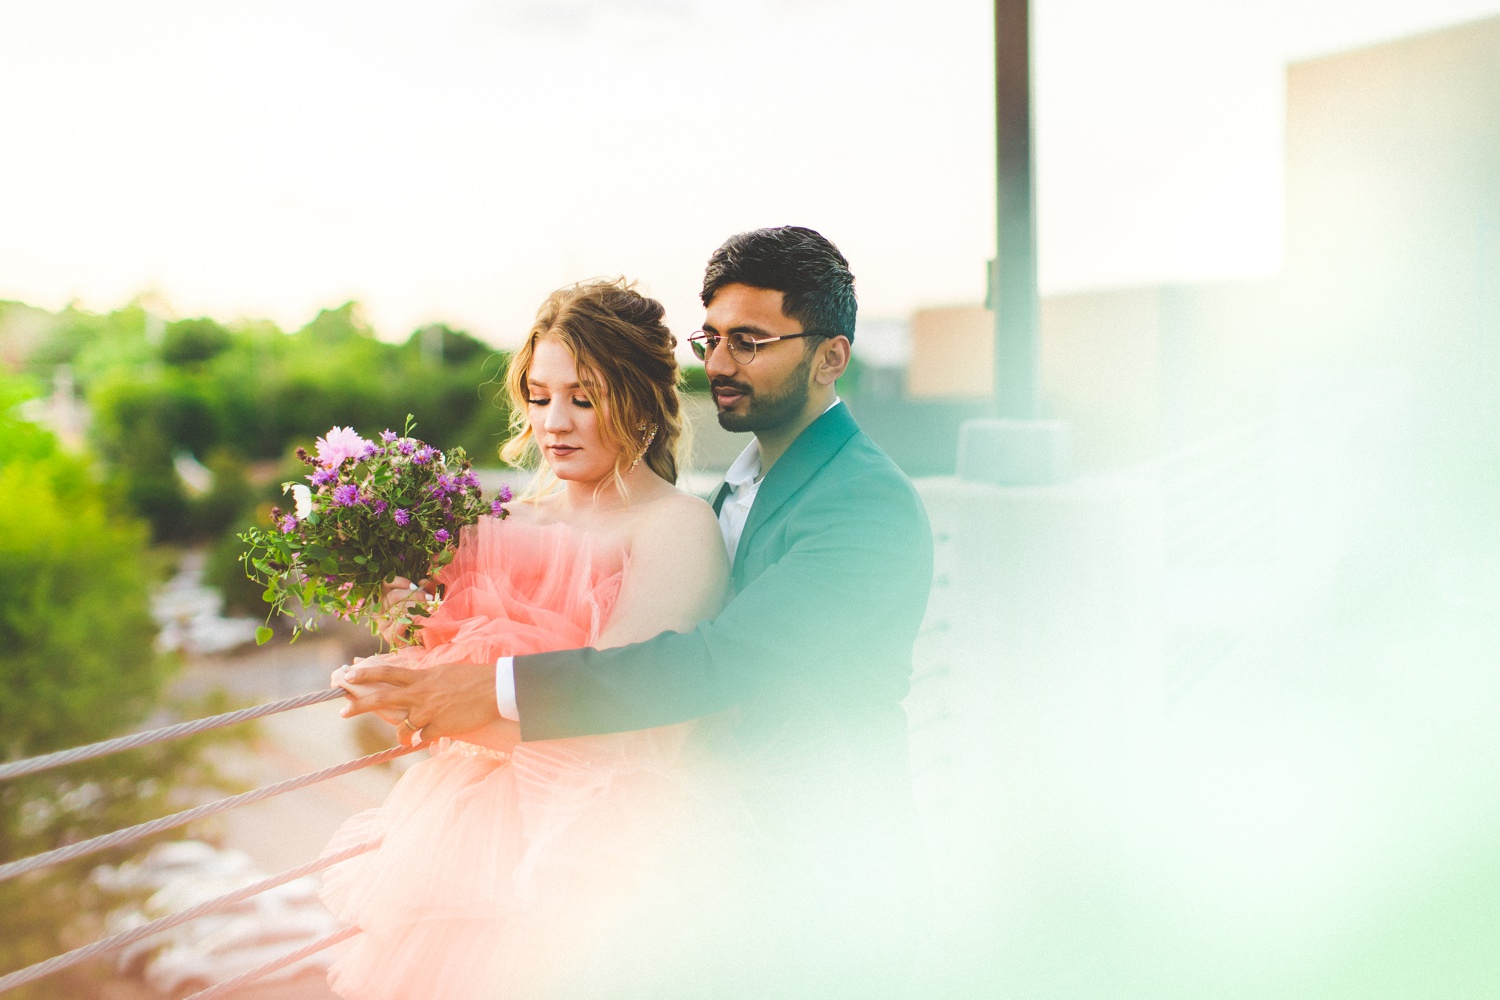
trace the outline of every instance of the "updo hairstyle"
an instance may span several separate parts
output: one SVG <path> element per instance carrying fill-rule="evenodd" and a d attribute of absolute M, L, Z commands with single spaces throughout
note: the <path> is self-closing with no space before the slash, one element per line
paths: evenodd
<path fill-rule="evenodd" d="M 601 437 L 617 451 L 614 473 L 618 487 L 638 457 L 667 482 L 676 483 L 684 429 L 678 392 L 679 368 L 675 353 L 676 340 L 663 322 L 664 306 L 636 291 L 633 283 L 623 279 L 586 281 L 557 290 L 543 303 L 524 344 L 512 356 L 505 384 L 512 404 L 510 439 L 501 448 L 500 457 L 509 464 L 528 464 L 541 458 L 528 417 L 528 375 L 535 347 L 543 339 L 556 338 L 573 356 L 585 394 L 599 412 Z M 647 437 L 651 443 L 641 452 Z"/>

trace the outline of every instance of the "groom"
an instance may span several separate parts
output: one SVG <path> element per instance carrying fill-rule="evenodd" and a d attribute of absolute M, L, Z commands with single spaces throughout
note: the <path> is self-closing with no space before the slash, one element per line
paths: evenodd
<path fill-rule="evenodd" d="M 477 728 L 502 716 L 518 722 L 523 740 L 542 740 L 649 728 L 734 709 L 731 749 L 760 780 L 756 828 L 791 845 L 777 863 L 789 893 L 777 919 L 840 926 L 833 964 L 888 963 L 912 930 L 904 920 L 904 860 L 914 840 L 903 699 L 908 689 L 912 650 L 931 583 L 932 538 L 921 500 L 899 468 L 861 431 L 834 388 L 849 364 L 856 312 L 853 276 L 837 247 L 812 229 L 782 226 L 732 236 L 708 261 L 701 297 L 707 312 L 702 332 L 691 339 L 706 368 L 722 427 L 755 435 L 712 498 L 732 561 L 732 599 L 718 616 L 685 633 L 665 633 L 635 645 L 516 656 L 497 665 L 453 664 L 418 672 L 387 666 L 354 667 L 349 680 L 396 685 L 353 700 L 350 713 L 382 709 L 408 714 L 403 741 L 419 728 L 424 741 Z"/>

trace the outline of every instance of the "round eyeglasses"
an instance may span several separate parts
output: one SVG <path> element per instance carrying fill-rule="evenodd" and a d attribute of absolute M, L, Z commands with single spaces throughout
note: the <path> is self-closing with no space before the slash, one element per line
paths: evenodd
<path fill-rule="evenodd" d="M 825 336 L 821 332 L 809 331 L 793 334 L 757 338 L 743 333 L 731 333 L 724 335 L 704 331 L 700 331 L 687 338 L 694 354 L 699 360 L 705 360 L 714 353 L 720 343 L 725 342 L 732 358 L 740 364 L 750 364 L 754 359 L 758 346 L 770 344 L 778 341 L 808 337 Z"/>

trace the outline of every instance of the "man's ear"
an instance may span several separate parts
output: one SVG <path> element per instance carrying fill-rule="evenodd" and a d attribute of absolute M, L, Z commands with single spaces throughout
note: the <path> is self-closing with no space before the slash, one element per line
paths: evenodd
<path fill-rule="evenodd" d="M 815 361 L 813 367 L 813 380 L 817 385 L 831 385 L 846 372 L 851 356 L 851 343 L 846 337 L 836 336 L 825 340 L 817 345 Z"/>

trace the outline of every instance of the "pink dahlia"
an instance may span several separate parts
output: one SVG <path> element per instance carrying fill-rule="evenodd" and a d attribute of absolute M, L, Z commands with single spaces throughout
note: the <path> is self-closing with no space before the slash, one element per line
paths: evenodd
<path fill-rule="evenodd" d="M 316 443 L 318 463 L 326 468 L 336 468 L 348 460 L 366 457 L 373 447 L 371 443 L 360 436 L 351 428 L 335 426 L 323 437 L 317 439 Z"/>

